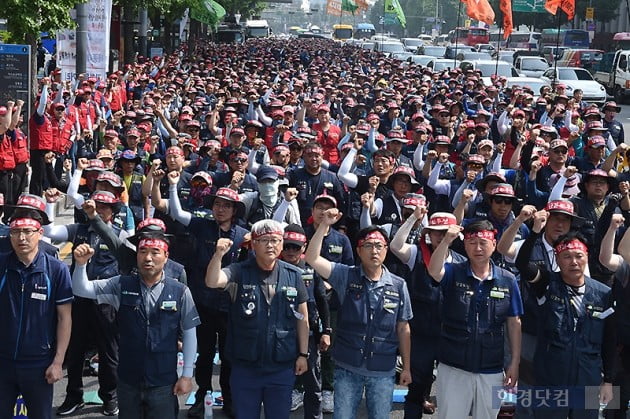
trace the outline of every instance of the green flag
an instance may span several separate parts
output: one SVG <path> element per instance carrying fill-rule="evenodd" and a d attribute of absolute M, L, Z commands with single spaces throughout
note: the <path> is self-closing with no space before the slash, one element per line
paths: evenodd
<path fill-rule="evenodd" d="M 399 22 L 404 29 L 406 26 L 406 19 L 403 11 L 398 0 L 385 0 L 385 14 L 391 14 L 396 16 Z"/>
<path fill-rule="evenodd" d="M 354 0 L 342 0 L 342 3 L 341 10 L 350 12 L 353 14 L 358 8 Z"/>
<path fill-rule="evenodd" d="M 209 25 L 214 26 L 225 16 L 226 12 L 224 8 L 220 4 L 213 0 L 203 0 L 191 8 L 191 18 L 192 18 L 201 22 Z"/>

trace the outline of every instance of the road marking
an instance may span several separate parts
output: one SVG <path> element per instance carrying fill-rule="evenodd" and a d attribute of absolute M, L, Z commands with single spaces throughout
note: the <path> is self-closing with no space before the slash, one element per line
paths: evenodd
<path fill-rule="evenodd" d="M 73 246 L 72 242 L 68 242 L 60 249 L 59 254 L 60 260 L 64 261 L 67 257 L 71 257 L 72 247 Z"/>

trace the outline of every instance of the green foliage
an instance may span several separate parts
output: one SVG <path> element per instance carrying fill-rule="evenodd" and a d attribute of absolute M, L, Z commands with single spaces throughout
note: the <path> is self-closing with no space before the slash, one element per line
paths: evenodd
<path fill-rule="evenodd" d="M 25 42 L 27 34 L 39 34 L 39 32 L 52 32 L 64 28 L 71 28 L 75 26 L 74 22 L 70 17 L 69 11 L 77 4 L 77 0 L 3 0 L 3 6 L 0 10 L 0 17 L 7 19 L 7 27 L 8 31 L 11 35 L 10 42 L 23 43 Z M 86 0 L 78 0 L 81 2 Z"/>

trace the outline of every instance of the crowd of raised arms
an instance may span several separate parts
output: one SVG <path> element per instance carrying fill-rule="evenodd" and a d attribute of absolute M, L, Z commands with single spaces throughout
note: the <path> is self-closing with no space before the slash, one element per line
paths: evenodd
<path fill-rule="evenodd" d="M 42 80 L 31 115 L 20 100 L 0 104 L 0 186 L 3 214 L 0 245 L 0 370 L 0 417 L 21 393 L 32 418 L 51 418 L 52 386 L 67 371 L 66 397 L 55 413 L 64 417 L 83 407 L 83 366 L 91 345 L 96 346 L 102 414 L 130 418 L 176 418 L 179 395 L 195 391 L 188 417 L 203 417 L 209 390 L 221 390 L 221 397 L 209 397 L 230 417 L 259 419 L 262 404 L 267 418 L 286 418 L 303 404 L 305 418 L 320 418 L 326 412 L 339 419 L 354 417 L 364 392 L 370 418 L 389 418 L 395 381 L 408 388 L 404 409 L 405 419 L 436 413 L 441 419 L 494 418 L 508 409 L 497 394 L 547 388 L 544 407 L 516 403 L 517 418 L 597 418 L 600 403 L 609 404 L 608 418 L 625 417 L 630 391 L 630 288 L 630 233 L 630 156 L 617 103 L 587 104 L 578 89 L 569 97 L 563 84 L 534 91 L 528 86 L 508 86 L 505 77 L 482 78 L 479 72 L 457 68 L 440 71 L 390 58 L 380 53 L 321 39 L 254 39 L 240 45 L 197 42 L 162 57 L 144 57 L 103 79 L 81 76 L 75 81 L 62 81 L 59 68 Z M 591 406 L 561 403 L 550 389 L 601 388 Z M 63 195 L 74 205 L 74 224 L 55 222 L 56 206 Z M 53 243 L 73 243 L 71 267 L 59 261 Z M 213 363 L 217 350 L 220 358 L 220 388 L 212 387 Z"/>

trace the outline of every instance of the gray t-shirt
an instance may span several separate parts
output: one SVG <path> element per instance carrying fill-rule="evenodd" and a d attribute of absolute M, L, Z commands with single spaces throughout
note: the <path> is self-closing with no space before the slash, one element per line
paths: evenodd
<path fill-rule="evenodd" d="M 117 311 L 120 307 L 121 293 L 120 276 L 116 276 L 108 279 L 96 280 L 92 281 L 96 295 L 96 299 L 99 304 L 108 304 L 113 306 Z M 200 324 L 200 320 L 190 291 L 187 286 L 183 294 L 181 312 L 180 326 L 181 330 L 185 330 L 193 328 Z M 157 302 L 164 288 L 164 281 L 163 279 L 149 288 L 143 281 L 140 281 L 140 287 L 144 305 L 147 312 L 147 316 L 154 310 Z"/>

